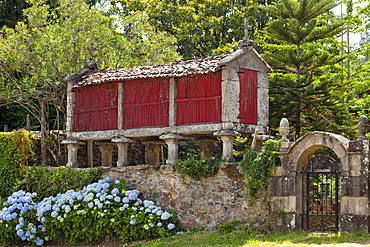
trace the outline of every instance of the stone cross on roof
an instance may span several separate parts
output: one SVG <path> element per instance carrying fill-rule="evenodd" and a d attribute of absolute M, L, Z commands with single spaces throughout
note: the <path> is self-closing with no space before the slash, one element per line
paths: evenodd
<path fill-rule="evenodd" d="M 244 23 L 242 26 L 245 30 L 244 33 L 245 39 L 243 40 L 249 40 L 248 30 L 249 31 L 253 30 L 252 29 L 252 27 L 248 24 L 248 20 L 246 19 L 245 18 Z"/>
<path fill-rule="evenodd" d="M 243 25 L 242 23 L 242 27 L 246 30 L 244 30 L 244 40 L 239 41 L 238 43 L 238 47 L 241 48 L 253 47 L 254 43 L 252 40 L 249 40 L 249 31 L 253 30 L 252 29 L 252 27 L 248 24 L 248 20 L 245 19 Z"/>

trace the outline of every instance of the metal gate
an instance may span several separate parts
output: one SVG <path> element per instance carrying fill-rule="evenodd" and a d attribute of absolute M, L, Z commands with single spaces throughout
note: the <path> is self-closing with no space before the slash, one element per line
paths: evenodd
<path fill-rule="evenodd" d="M 310 161 L 307 171 L 301 171 L 302 179 L 302 187 L 303 191 L 302 204 L 303 205 L 302 212 L 302 226 L 303 230 L 311 231 L 330 232 L 337 232 L 339 227 L 340 198 L 339 197 L 339 176 L 340 172 L 338 168 L 338 164 L 335 159 L 331 159 L 329 163 L 331 163 L 330 167 L 323 169 L 319 166 L 321 169 L 315 168 L 314 160 Z"/>

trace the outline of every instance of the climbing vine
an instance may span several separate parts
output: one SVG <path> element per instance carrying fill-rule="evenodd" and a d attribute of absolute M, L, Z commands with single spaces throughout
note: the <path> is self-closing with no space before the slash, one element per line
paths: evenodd
<path fill-rule="evenodd" d="M 248 150 L 244 155 L 243 159 L 240 163 L 243 169 L 246 181 L 246 189 L 250 198 L 254 200 L 258 198 L 258 193 L 261 191 L 266 191 L 268 183 L 269 176 L 272 172 L 275 167 L 279 165 L 278 151 L 280 148 L 280 142 L 275 140 L 268 140 L 265 144 L 263 151 L 260 154 L 253 150 Z"/>
<path fill-rule="evenodd" d="M 24 130 L 18 130 L 16 131 L 1 133 L 0 131 L 0 197 L 4 197 L 9 195 L 13 192 L 12 190 L 15 183 L 19 175 L 21 167 L 25 162 L 33 151 L 34 142 L 34 138 L 32 134 Z"/>

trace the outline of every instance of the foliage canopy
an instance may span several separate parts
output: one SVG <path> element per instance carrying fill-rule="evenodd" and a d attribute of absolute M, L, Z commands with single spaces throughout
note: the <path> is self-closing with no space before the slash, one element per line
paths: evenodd
<path fill-rule="evenodd" d="M 294 127 L 296 136 L 300 136 L 302 132 L 314 129 L 330 131 L 340 134 L 351 132 L 350 116 L 348 103 L 343 95 L 349 88 L 350 84 L 344 77 L 339 64 L 345 57 L 341 55 L 343 45 L 335 36 L 345 28 L 344 23 L 333 15 L 330 11 L 337 3 L 333 0 L 280 0 L 275 3 L 264 8 L 273 19 L 269 22 L 264 30 L 266 40 L 264 57 L 276 72 L 270 75 L 270 110 L 271 126 L 276 129 L 281 118 L 287 117 Z"/>

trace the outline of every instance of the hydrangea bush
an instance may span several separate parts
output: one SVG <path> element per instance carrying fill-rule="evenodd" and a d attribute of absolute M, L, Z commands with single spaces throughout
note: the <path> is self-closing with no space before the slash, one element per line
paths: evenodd
<path fill-rule="evenodd" d="M 7 244 L 15 244 L 25 240 L 41 247 L 46 241 L 57 239 L 65 239 L 74 244 L 92 242 L 102 240 L 107 236 L 117 236 L 123 241 L 127 241 L 173 235 L 177 233 L 181 235 L 178 231 L 176 216 L 155 205 L 152 201 L 139 199 L 139 190 L 125 190 L 126 184 L 117 180 L 114 184 L 109 178 L 89 185 L 80 190 L 69 190 L 62 194 L 45 198 L 40 202 L 33 201 L 38 195 L 20 191 L 13 193 L 3 205 L 0 215 L 0 242 Z"/>

